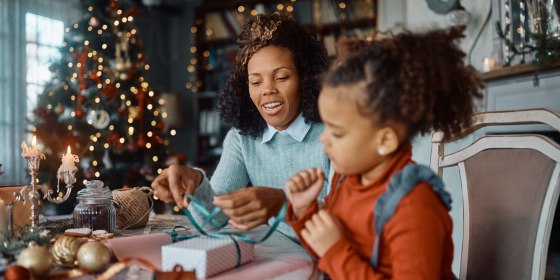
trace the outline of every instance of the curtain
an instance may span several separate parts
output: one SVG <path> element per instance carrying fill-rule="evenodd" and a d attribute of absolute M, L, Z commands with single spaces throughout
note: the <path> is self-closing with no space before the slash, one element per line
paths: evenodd
<path fill-rule="evenodd" d="M 0 157 L 1 171 L 6 173 L 0 176 L 0 185 L 17 184 L 28 184 L 25 171 L 27 162 L 20 156 L 21 150 L 20 145 L 22 141 L 30 142 L 26 138 L 27 112 L 33 108 L 27 108 L 26 102 L 28 97 L 26 90 L 26 36 L 25 17 L 27 12 L 63 21 L 66 26 L 80 18 L 81 14 L 78 0 L 0 0 L 0 137 Z"/>

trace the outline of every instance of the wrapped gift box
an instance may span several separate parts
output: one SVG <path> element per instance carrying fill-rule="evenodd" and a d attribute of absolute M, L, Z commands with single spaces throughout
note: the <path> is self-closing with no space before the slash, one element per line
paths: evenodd
<path fill-rule="evenodd" d="M 239 246 L 239 256 L 234 241 L 229 238 L 213 238 L 202 236 L 168 245 L 162 246 L 162 270 L 169 271 L 177 264 L 181 265 L 184 270 L 195 270 L 197 278 L 206 278 L 226 270 L 236 267 L 239 258 L 241 264 L 254 260 L 255 254 L 254 245 L 246 243 L 240 240 L 236 239 Z"/>

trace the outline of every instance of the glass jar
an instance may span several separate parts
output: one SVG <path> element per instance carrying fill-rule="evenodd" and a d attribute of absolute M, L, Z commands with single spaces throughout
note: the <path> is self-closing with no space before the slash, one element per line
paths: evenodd
<path fill-rule="evenodd" d="M 75 228 L 88 228 L 92 230 L 105 230 L 108 232 L 115 232 L 116 216 L 116 211 L 115 206 L 116 202 L 112 198 L 112 194 L 108 187 L 104 187 L 103 181 L 96 180 L 86 181 L 86 188 L 81 190 L 77 193 L 78 205 L 74 208 L 73 215 L 73 223 Z"/>

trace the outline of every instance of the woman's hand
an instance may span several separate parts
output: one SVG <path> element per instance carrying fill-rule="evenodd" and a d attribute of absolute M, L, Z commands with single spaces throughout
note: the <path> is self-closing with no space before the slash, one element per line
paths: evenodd
<path fill-rule="evenodd" d="M 230 218 L 229 223 L 235 228 L 243 230 L 248 230 L 262 224 L 266 224 L 268 220 L 279 212 L 285 200 L 284 190 L 267 187 L 260 187 L 254 186 L 240 189 L 224 195 L 214 197 L 214 204 L 222 209 L 222 212 Z"/>
<path fill-rule="evenodd" d="M 319 257 L 323 257 L 326 252 L 342 237 L 342 226 L 339 221 L 325 210 L 321 210 L 305 223 L 305 227 L 301 232 L 302 237 L 305 241 L 314 251 Z"/>
<path fill-rule="evenodd" d="M 306 170 L 301 171 L 290 178 L 286 183 L 285 187 L 288 198 L 292 206 L 293 212 L 297 219 L 303 216 L 307 210 L 317 198 L 323 187 L 324 181 L 325 180 L 323 172 L 320 168 L 311 168 Z"/>
<path fill-rule="evenodd" d="M 188 207 L 188 202 L 184 194 L 193 194 L 196 189 L 204 177 L 200 172 L 194 169 L 184 166 L 173 164 L 167 168 L 152 182 L 151 186 L 154 190 L 154 195 L 164 202 L 169 202 L 174 201 L 179 208 Z"/>

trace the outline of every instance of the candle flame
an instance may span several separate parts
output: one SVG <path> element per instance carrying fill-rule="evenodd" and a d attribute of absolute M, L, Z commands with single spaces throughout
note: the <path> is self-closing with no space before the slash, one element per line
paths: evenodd
<path fill-rule="evenodd" d="M 36 137 L 34 134 L 32 142 L 32 146 L 36 146 Z"/>
<path fill-rule="evenodd" d="M 71 150 L 70 146 L 68 146 L 67 151 L 67 155 L 71 154 Z"/>

